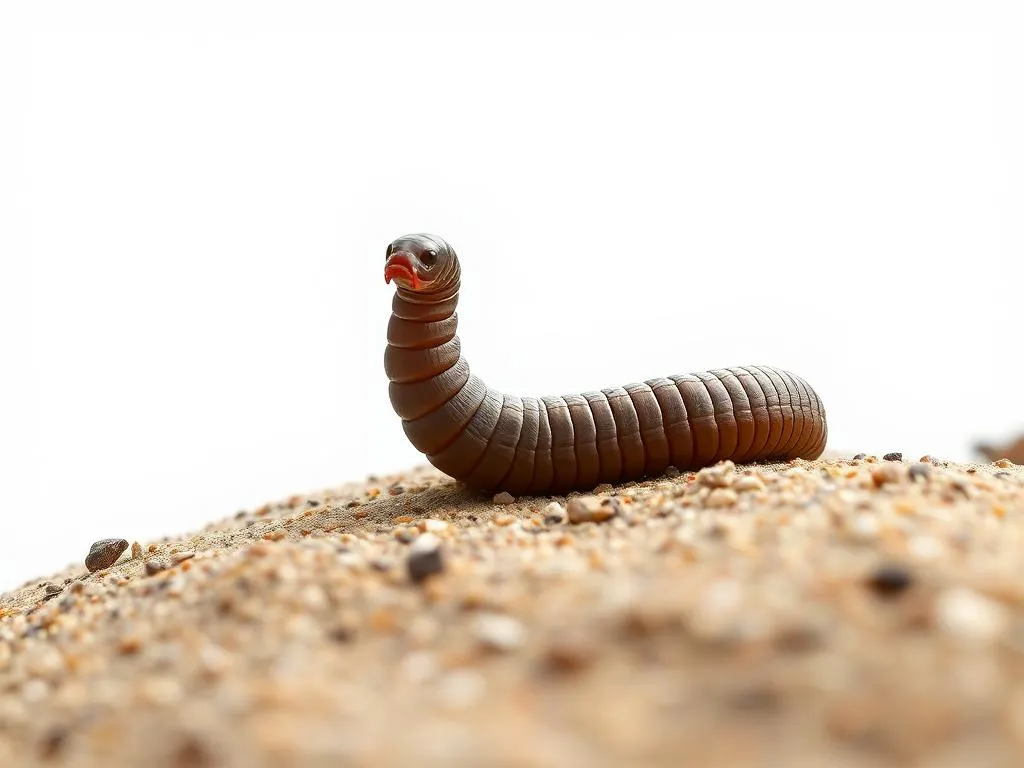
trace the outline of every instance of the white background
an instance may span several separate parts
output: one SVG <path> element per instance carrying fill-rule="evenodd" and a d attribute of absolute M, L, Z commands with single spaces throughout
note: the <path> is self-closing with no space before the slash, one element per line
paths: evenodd
<path fill-rule="evenodd" d="M 4 3 L 0 12 L 0 307 L 3 332 L 0 590 L 82 559 L 92 540 L 113 536 L 140 540 L 184 531 L 264 502 L 418 464 L 389 405 L 382 361 L 392 291 L 381 278 L 385 245 L 404 232 L 433 231 L 453 242 L 465 267 L 460 336 L 473 370 L 494 387 L 523 395 L 576 392 L 672 373 L 753 362 L 789 368 L 811 381 L 827 404 L 833 449 L 970 459 L 974 439 L 1007 437 L 1024 426 L 1019 304 L 1024 246 L 1024 62 L 1018 2 L 703 3 L 238 3 L 202 1 L 169 3 Z"/>

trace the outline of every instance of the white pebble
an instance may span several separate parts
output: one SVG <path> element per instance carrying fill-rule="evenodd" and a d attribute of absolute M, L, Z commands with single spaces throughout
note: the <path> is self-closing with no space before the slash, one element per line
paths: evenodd
<path fill-rule="evenodd" d="M 422 532 L 439 533 L 445 531 L 450 527 L 449 523 L 445 521 L 433 518 L 428 518 L 422 521 L 421 520 L 420 528 Z"/>
<path fill-rule="evenodd" d="M 560 518 L 565 521 L 566 517 L 566 510 L 559 502 L 554 501 L 550 502 L 543 508 L 543 512 L 545 519 L 550 518 Z"/>
<path fill-rule="evenodd" d="M 503 491 L 493 496 L 493 504 L 506 505 L 514 503 L 516 498 L 507 492 Z"/>
<path fill-rule="evenodd" d="M 1006 609 L 998 603 L 967 587 L 955 587 L 946 590 L 937 597 L 935 608 L 936 615 L 939 626 L 950 635 L 967 641 L 990 642 L 1002 635 L 1008 627 L 1009 619 Z"/>
<path fill-rule="evenodd" d="M 524 626 L 517 619 L 502 614 L 490 613 L 481 613 L 476 617 L 475 626 L 475 634 L 480 643 L 486 647 L 496 651 L 507 652 L 514 650 L 522 646 L 526 634 Z"/>
<path fill-rule="evenodd" d="M 855 538 L 863 542 L 867 542 L 874 541 L 879 536 L 880 526 L 877 517 L 871 513 L 863 512 L 854 517 L 850 527 Z"/>

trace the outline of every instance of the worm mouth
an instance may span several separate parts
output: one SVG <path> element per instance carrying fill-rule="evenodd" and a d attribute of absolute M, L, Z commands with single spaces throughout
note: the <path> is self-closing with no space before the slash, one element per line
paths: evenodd
<path fill-rule="evenodd" d="M 404 251 L 397 251 L 388 258 L 385 266 L 384 277 L 387 285 L 394 279 L 400 284 L 407 284 L 415 290 L 421 288 L 422 282 L 417 273 L 412 255 Z"/>

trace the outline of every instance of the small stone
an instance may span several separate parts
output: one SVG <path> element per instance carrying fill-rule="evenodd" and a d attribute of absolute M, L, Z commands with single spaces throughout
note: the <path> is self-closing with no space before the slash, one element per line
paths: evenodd
<path fill-rule="evenodd" d="M 408 575 L 413 582 L 419 583 L 431 576 L 443 572 L 445 565 L 440 539 L 432 533 L 422 533 L 410 546 L 406 561 Z"/>
<path fill-rule="evenodd" d="M 58 585 L 48 581 L 42 584 L 45 598 L 49 599 L 58 595 L 63 591 L 63 586 Z"/>
<path fill-rule="evenodd" d="M 891 452 L 883 455 L 883 460 L 888 461 L 902 461 L 902 453 L 898 452 Z"/>
<path fill-rule="evenodd" d="M 871 477 L 875 487 L 880 488 L 886 484 L 898 482 L 900 478 L 900 474 L 898 469 L 891 465 L 881 465 L 871 470 Z"/>
<path fill-rule="evenodd" d="M 131 559 L 141 559 L 143 556 L 143 551 L 141 546 L 138 541 L 134 541 L 131 546 Z"/>
<path fill-rule="evenodd" d="M 85 560 L 86 567 L 91 573 L 112 566 L 129 545 L 126 539 L 103 539 L 92 544 Z"/>
<path fill-rule="evenodd" d="M 891 598 L 899 595 L 906 591 L 913 583 L 913 577 L 910 571 L 898 564 L 888 564 L 879 567 L 868 576 L 865 584 L 878 596 L 884 598 Z"/>
<path fill-rule="evenodd" d="M 172 556 L 172 560 L 174 564 L 179 564 L 195 557 L 195 552 L 191 551 L 184 551 L 182 552 L 174 553 Z"/>
<path fill-rule="evenodd" d="M 940 594 L 935 603 L 935 612 L 938 625 L 949 634 L 963 640 L 981 642 L 992 642 L 1005 632 L 1010 621 L 1006 609 L 998 603 L 967 587 L 953 587 Z"/>
<path fill-rule="evenodd" d="M 679 469 L 673 465 L 669 465 L 664 471 L 663 475 L 669 478 L 673 478 L 678 477 L 681 473 Z"/>
<path fill-rule="evenodd" d="M 591 522 L 599 523 L 604 522 L 616 516 L 617 508 L 610 500 L 589 496 L 572 497 L 568 502 L 567 509 L 568 519 L 575 524 Z"/>
<path fill-rule="evenodd" d="M 1006 468 L 1010 468 L 1014 466 L 1014 462 L 1013 462 L 1007 458 L 1001 458 L 992 463 L 997 467 L 1005 469 Z"/>
<path fill-rule="evenodd" d="M 738 495 L 736 491 L 730 488 L 714 488 L 709 494 L 706 500 L 706 506 L 709 508 L 725 508 L 733 506 L 738 502 Z"/>
<path fill-rule="evenodd" d="M 859 454 L 855 454 L 852 458 L 854 460 L 863 460 L 867 457 L 867 453 L 857 453 Z"/>
<path fill-rule="evenodd" d="M 400 542 L 408 544 L 416 540 L 420 535 L 419 530 L 416 528 L 408 526 L 400 526 L 394 529 L 394 536 Z"/>
<path fill-rule="evenodd" d="M 923 462 L 918 462 L 911 465 L 908 472 L 908 476 L 912 481 L 923 480 L 927 481 L 930 477 L 932 473 L 932 469 L 931 465 Z"/>
<path fill-rule="evenodd" d="M 765 489 L 765 483 L 756 475 L 743 475 L 734 483 L 733 488 L 738 492 L 760 491 Z"/>
<path fill-rule="evenodd" d="M 494 504 L 503 505 L 513 504 L 516 500 L 510 493 L 503 491 L 494 495 L 492 500 Z"/>
<path fill-rule="evenodd" d="M 726 460 L 713 466 L 704 468 L 698 472 L 696 477 L 699 484 L 706 487 L 719 488 L 727 487 L 733 481 L 735 465 L 731 460 Z"/>
<path fill-rule="evenodd" d="M 147 575 L 154 575 L 171 567 L 171 565 L 169 561 L 161 557 L 154 557 L 149 559 L 145 563 L 145 568 Z"/>
<path fill-rule="evenodd" d="M 553 501 L 544 506 L 544 523 L 547 525 L 555 525 L 563 523 L 566 518 L 566 510 L 560 503 Z"/>
<path fill-rule="evenodd" d="M 417 526 L 421 532 L 439 533 L 447 530 L 450 526 L 449 522 L 433 518 L 426 518 L 418 523 Z"/>
<path fill-rule="evenodd" d="M 878 537 L 880 530 L 880 525 L 878 519 L 874 514 L 867 512 L 863 512 L 856 515 L 853 519 L 850 525 L 850 530 L 854 538 L 858 541 L 865 543 L 875 541 Z"/>
<path fill-rule="evenodd" d="M 490 650 L 501 652 L 510 652 L 522 646 L 524 642 L 526 633 L 523 624 L 516 619 L 502 614 L 488 613 L 481 613 L 476 616 L 475 627 L 475 635 L 482 646 Z"/>

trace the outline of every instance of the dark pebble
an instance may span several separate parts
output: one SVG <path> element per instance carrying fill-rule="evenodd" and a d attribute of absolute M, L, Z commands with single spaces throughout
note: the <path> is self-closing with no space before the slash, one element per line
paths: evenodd
<path fill-rule="evenodd" d="M 853 456 L 853 460 L 861 460 L 865 459 L 867 455 L 864 453 L 859 453 Z"/>
<path fill-rule="evenodd" d="M 93 543 L 85 560 L 85 566 L 91 573 L 112 566 L 124 551 L 128 549 L 129 543 L 124 539 L 104 539 Z"/>
<path fill-rule="evenodd" d="M 918 479 L 927 480 L 929 479 L 932 472 L 932 468 L 931 465 L 923 463 L 913 463 L 908 471 L 909 478 L 913 481 Z"/>
<path fill-rule="evenodd" d="M 885 598 L 896 597 L 908 589 L 913 584 L 913 576 L 907 569 L 899 565 L 884 565 L 876 569 L 868 578 L 866 584 L 877 596 Z"/>
<path fill-rule="evenodd" d="M 882 460 L 891 461 L 902 461 L 902 453 L 898 452 L 892 452 L 884 455 Z"/>
<path fill-rule="evenodd" d="M 419 583 L 431 576 L 443 572 L 445 564 L 440 541 L 437 537 L 429 533 L 423 533 L 410 546 L 406 562 L 408 575 L 413 582 Z"/>
<path fill-rule="evenodd" d="M 156 558 L 151 558 L 145 562 L 145 568 L 147 575 L 153 575 L 162 571 L 167 570 L 170 566 L 170 562 L 162 558 L 158 557 Z"/>
<path fill-rule="evenodd" d="M 553 525 L 557 525 L 563 523 L 565 518 L 562 514 L 552 513 L 545 516 L 543 520 L 544 524 L 549 526 Z"/>
<path fill-rule="evenodd" d="M 352 642 L 356 637 L 357 633 L 355 625 L 347 623 L 338 623 L 328 631 L 328 636 L 334 641 L 340 643 L 347 643 Z"/>
<path fill-rule="evenodd" d="M 43 599 L 48 600 L 52 599 L 60 595 L 63 590 L 63 586 L 55 584 L 51 582 L 46 582 L 43 586 L 43 590 L 44 594 Z"/>

